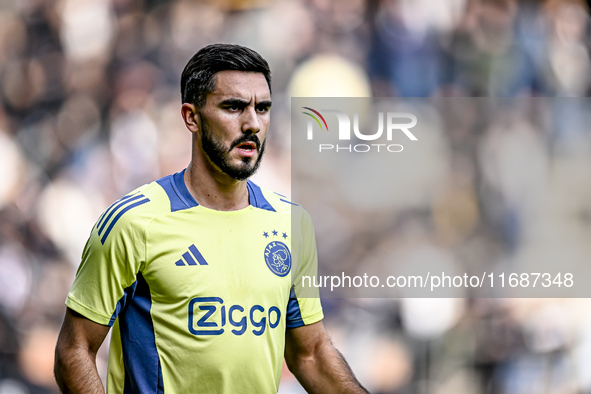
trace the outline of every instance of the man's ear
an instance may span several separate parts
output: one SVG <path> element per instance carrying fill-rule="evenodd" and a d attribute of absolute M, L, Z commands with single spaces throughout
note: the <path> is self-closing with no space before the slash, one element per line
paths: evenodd
<path fill-rule="evenodd" d="M 188 130 L 194 133 L 200 131 L 201 125 L 201 121 L 199 113 L 195 105 L 190 103 L 183 103 L 181 107 L 181 112 L 184 123 Z"/>

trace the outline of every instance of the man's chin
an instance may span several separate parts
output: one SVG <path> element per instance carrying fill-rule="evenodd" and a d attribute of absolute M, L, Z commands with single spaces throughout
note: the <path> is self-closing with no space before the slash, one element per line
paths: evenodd
<path fill-rule="evenodd" d="M 250 158 L 249 162 L 242 161 L 239 165 L 229 168 L 227 174 L 236 179 L 241 180 L 246 180 L 257 172 L 259 168 L 260 161 L 257 161 L 258 157 Z"/>
<path fill-rule="evenodd" d="M 237 161 L 233 163 L 227 163 L 227 161 L 223 167 L 218 167 L 221 171 L 230 177 L 241 181 L 247 179 L 255 173 L 257 169 L 256 162 L 250 159 L 246 164 L 244 161 Z"/>

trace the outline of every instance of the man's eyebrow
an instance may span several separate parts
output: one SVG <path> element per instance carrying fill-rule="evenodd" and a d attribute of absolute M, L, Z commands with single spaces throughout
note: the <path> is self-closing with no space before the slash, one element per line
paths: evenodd
<path fill-rule="evenodd" d="M 257 106 L 268 107 L 270 108 L 272 105 L 272 101 L 270 100 L 264 100 L 262 101 L 261 101 L 256 104 Z"/>
<path fill-rule="evenodd" d="M 249 101 L 244 100 L 239 98 L 229 98 L 231 99 L 227 99 L 220 102 L 220 105 L 231 106 L 231 105 L 236 106 L 245 106 L 249 104 Z"/>
<path fill-rule="evenodd" d="M 237 98 L 230 98 L 224 100 L 219 103 L 219 105 L 224 106 L 230 106 L 245 107 L 250 104 L 250 101 L 247 101 L 243 99 Z M 269 108 L 273 105 L 271 100 L 264 100 L 257 103 L 256 104 L 257 107 L 264 107 Z"/>

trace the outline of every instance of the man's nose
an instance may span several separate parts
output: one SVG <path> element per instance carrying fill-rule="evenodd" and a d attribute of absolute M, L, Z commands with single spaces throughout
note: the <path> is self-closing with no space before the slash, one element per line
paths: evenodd
<path fill-rule="evenodd" d="M 244 109 L 243 117 L 244 115 L 242 126 L 242 133 L 255 134 L 259 132 L 261 127 L 260 124 L 260 120 L 257 112 L 255 108 L 250 106 Z"/>

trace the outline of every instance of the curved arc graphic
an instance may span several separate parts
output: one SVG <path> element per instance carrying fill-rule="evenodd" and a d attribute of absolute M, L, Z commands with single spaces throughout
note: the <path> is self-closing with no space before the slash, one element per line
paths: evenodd
<path fill-rule="evenodd" d="M 302 113 L 307 115 L 311 117 L 317 122 L 321 129 L 322 130 L 323 128 L 319 120 L 313 115 L 307 112 L 302 112 Z"/>
<path fill-rule="evenodd" d="M 326 127 L 327 132 L 328 130 L 328 128 L 327 123 L 322 115 L 317 111 L 311 108 L 307 107 L 302 107 L 313 112 L 321 118 L 323 122 Z M 322 130 L 322 127 L 321 128 Z"/>

